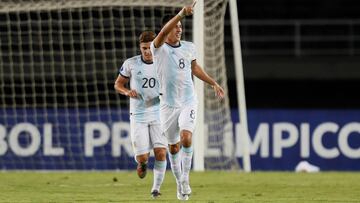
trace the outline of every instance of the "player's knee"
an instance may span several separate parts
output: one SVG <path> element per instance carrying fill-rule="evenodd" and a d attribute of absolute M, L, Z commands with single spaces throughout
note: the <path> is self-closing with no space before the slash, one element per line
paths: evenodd
<path fill-rule="evenodd" d="M 186 147 L 190 147 L 192 143 L 192 133 L 190 131 L 186 130 L 182 130 L 181 133 L 181 140 L 182 146 Z"/>
<path fill-rule="evenodd" d="M 166 158 L 166 148 L 154 148 L 155 159 L 158 161 L 164 161 Z"/>
<path fill-rule="evenodd" d="M 169 151 L 171 154 L 175 154 L 179 152 L 180 148 L 180 143 L 176 143 L 178 144 L 170 145 L 169 146 Z"/>

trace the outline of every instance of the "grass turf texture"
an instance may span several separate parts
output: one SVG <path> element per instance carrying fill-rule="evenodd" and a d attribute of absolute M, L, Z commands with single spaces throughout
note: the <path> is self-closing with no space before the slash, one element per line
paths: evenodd
<path fill-rule="evenodd" d="M 360 202 L 360 173 L 340 172 L 325 172 L 313 174 L 285 172 L 259 172 L 249 173 L 212 171 L 208 172 L 191 174 L 191 184 L 193 191 L 191 198 L 188 202 L 225 203 L 239 203 L 266 202 L 281 203 L 332 202 L 336 203 L 347 202 Z M 152 184 L 152 176 L 151 169 L 145 179 L 138 179 L 135 170 L 130 172 L 13 172 L 0 172 L 0 202 L 32 202 L 36 203 L 49 202 L 176 202 L 176 185 L 172 174 L 168 170 L 161 190 L 162 196 L 156 200 L 150 199 L 150 191 Z"/>

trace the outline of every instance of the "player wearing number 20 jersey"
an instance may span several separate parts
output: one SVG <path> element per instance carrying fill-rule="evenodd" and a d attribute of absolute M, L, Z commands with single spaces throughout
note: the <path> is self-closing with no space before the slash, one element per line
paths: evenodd
<path fill-rule="evenodd" d="M 120 75 L 130 79 L 130 87 L 137 91 L 138 97 L 134 98 L 130 97 L 130 118 L 138 122 L 147 122 L 155 120 L 159 120 L 159 84 L 156 78 L 157 78 L 154 66 L 152 62 L 148 62 L 144 61 L 140 55 L 139 55 L 126 60 L 120 70 Z"/>
<path fill-rule="evenodd" d="M 138 164 L 137 171 L 139 177 L 144 178 L 146 174 L 147 163 L 149 158 L 150 150 L 154 149 L 155 160 L 153 172 L 154 172 L 154 176 L 153 186 L 151 190 L 151 194 L 154 199 L 160 196 L 160 187 L 163 181 L 166 169 L 166 156 L 167 140 L 162 132 L 160 122 L 159 101 L 159 84 L 156 76 L 156 72 L 153 64 L 153 60 L 150 48 L 151 41 L 155 38 L 155 33 L 150 31 L 144 31 L 139 38 L 139 42 L 141 54 L 126 60 L 120 69 L 119 74 L 114 86 L 117 92 L 130 97 L 130 121 L 132 146 L 136 156 L 136 160 Z M 130 89 L 124 86 L 130 81 Z"/>

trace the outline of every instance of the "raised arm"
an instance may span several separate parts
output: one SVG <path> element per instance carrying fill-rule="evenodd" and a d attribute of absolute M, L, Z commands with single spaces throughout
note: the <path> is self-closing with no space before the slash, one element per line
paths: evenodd
<path fill-rule="evenodd" d="M 114 86 L 115 90 L 119 93 L 129 97 L 136 98 L 137 96 L 137 92 L 135 90 L 131 90 L 125 87 L 125 86 L 129 81 L 129 79 L 120 75 L 119 75 L 116 80 Z"/>
<path fill-rule="evenodd" d="M 187 6 L 183 7 L 181 11 L 175 16 L 166 23 L 161 30 L 157 36 L 154 40 L 154 46 L 157 48 L 161 47 L 165 42 L 169 33 L 175 28 L 178 22 L 182 20 L 185 16 L 189 16 L 193 14 L 193 9 L 195 5 L 197 0 L 193 0 L 193 2 L 191 6 Z"/>
<path fill-rule="evenodd" d="M 191 64 L 192 70 L 192 74 L 196 76 L 196 77 L 212 86 L 213 90 L 214 90 L 217 97 L 221 99 L 223 98 L 225 94 L 224 91 L 220 85 L 211 77 L 201 68 L 199 64 L 198 65 L 195 59 L 193 62 L 192 60 L 192 66 Z"/>

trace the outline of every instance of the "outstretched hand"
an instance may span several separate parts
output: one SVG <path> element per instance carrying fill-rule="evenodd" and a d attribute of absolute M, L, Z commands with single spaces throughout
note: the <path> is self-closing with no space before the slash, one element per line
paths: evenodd
<path fill-rule="evenodd" d="M 216 85 L 213 85 L 212 87 L 214 91 L 216 96 L 220 99 L 223 99 L 225 95 L 224 91 L 221 86 L 220 87 L 217 83 Z"/>
<path fill-rule="evenodd" d="M 180 11 L 178 15 L 182 18 L 186 17 L 184 16 L 189 16 L 193 14 L 194 6 L 196 5 L 197 1 L 198 0 L 193 0 L 193 3 L 189 6 L 184 6 L 181 11 Z"/>

